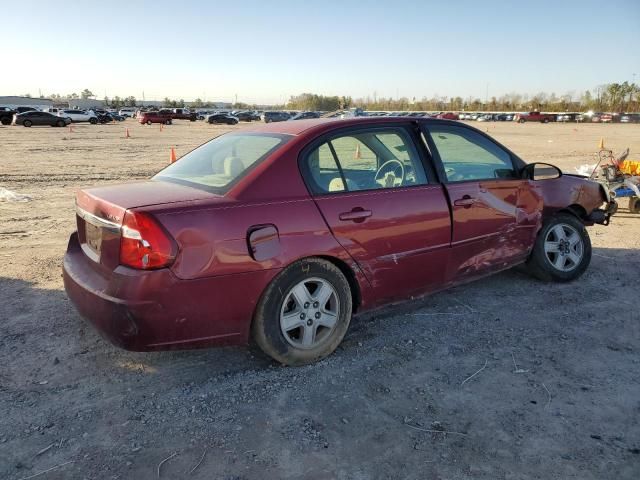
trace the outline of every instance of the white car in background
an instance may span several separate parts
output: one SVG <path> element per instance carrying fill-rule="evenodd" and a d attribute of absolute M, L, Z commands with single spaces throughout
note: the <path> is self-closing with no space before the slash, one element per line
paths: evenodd
<path fill-rule="evenodd" d="M 92 124 L 98 124 L 98 118 L 96 114 L 91 110 L 87 111 L 70 109 L 65 109 L 57 111 L 57 115 L 61 117 L 65 117 L 71 119 L 71 121 L 75 123 L 82 122 L 88 122 Z"/>
<path fill-rule="evenodd" d="M 134 116 L 136 112 L 136 108 L 132 108 L 126 107 L 128 108 L 123 108 L 119 110 L 118 114 L 121 116 L 125 117 L 130 118 Z"/>

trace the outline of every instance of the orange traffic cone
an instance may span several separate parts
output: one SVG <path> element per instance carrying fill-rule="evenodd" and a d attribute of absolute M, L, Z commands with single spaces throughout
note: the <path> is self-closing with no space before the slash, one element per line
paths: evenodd
<path fill-rule="evenodd" d="M 601 150 L 605 149 L 604 143 L 604 139 L 602 138 L 601 137 L 599 144 L 599 149 Z"/>
<path fill-rule="evenodd" d="M 361 159 L 361 154 L 359 144 L 357 144 L 356 147 L 356 149 L 353 156 L 354 159 Z"/>
<path fill-rule="evenodd" d="M 174 163 L 176 160 L 176 153 L 174 147 L 171 147 L 170 154 L 170 163 Z"/>
<path fill-rule="evenodd" d="M 125 131 L 125 138 L 130 138 L 130 135 L 129 128 L 126 128 Z"/>

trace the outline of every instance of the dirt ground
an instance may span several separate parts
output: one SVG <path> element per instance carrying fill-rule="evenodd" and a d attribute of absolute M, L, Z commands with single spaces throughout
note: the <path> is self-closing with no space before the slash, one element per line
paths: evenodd
<path fill-rule="evenodd" d="M 640 216 L 628 214 L 625 203 L 610 226 L 590 229 L 595 255 L 587 273 L 573 284 L 544 284 L 515 271 L 356 319 L 337 353 L 316 365 L 299 368 L 278 367 L 257 352 L 241 348 L 146 354 L 125 352 L 110 345 L 76 314 L 62 290 L 61 263 L 69 234 L 74 230 L 74 192 L 81 187 L 148 178 L 168 162 L 171 145 L 180 155 L 212 137 L 233 128 L 178 121 L 162 131 L 127 120 L 124 124 L 100 126 L 79 125 L 69 129 L 0 127 L 0 187 L 35 197 L 28 203 L 0 202 L 0 479 L 23 479 L 52 468 L 38 479 L 144 479 L 148 478 L 247 479 L 634 479 L 640 478 L 640 330 L 637 298 L 640 263 Z M 615 151 L 631 146 L 632 158 L 640 159 L 640 125 L 511 124 L 501 123 L 476 124 L 529 161 L 551 161 L 570 173 L 578 164 L 591 163 L 600 138 Z M 123 138 L 127 125 L 132 138 Z"/>

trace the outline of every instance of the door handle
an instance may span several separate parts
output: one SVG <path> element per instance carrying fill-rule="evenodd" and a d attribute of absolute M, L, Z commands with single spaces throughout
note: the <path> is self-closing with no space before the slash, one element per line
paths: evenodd
<path fill-rule="evenodd" d="M 458 199 L 454 201 L 454 206 L 461 206 L 465 208 L 470 208 L 477 200 L 473 198 L 468 195 L 464 195 L 461 199 Z"/>
<path fill-rule="evenodd" d="M 346 221 L 363 222 L 364 220 L 372 215 L 372 211 L 363 209 L 359 207 L 357 207 L 348 212 L 344 212 L 339 214 L 339 219 L 342 221 Z"/>

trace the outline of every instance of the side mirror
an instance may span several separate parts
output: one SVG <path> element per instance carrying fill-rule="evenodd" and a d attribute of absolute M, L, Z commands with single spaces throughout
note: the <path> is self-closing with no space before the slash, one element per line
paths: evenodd
<path fill-rule="evenodd" d="M 553 165 L 548 164 L 544 163 L 534 163 L 526 165 L 522 172 L 522 177 L 526 179 L 530 179 L 534 181 L 543 180 L 548 180 L 560 178 L 563 175 L 560 169 Z"/>

